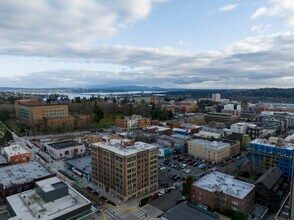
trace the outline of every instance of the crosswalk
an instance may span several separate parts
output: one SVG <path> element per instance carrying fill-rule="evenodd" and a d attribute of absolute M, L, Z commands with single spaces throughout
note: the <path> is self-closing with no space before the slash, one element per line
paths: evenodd
<path fill-rule="evenodd" d="M 154 218 L 150 216 L 149 217 L 146 211 L 142 209 L 136 209 L 138 210 L 134 210 L 130 212 L 134 217 L 135 215 L 138 219 L 145 220 L 151 220 Z"/>
<path fill-rule="evenodd" d="M 128 215 L 132 215 L 134 217 L 139 220 L 152 220 L 155 219 L 147 214 L 147 213 L 148 212 L 143 209 L 139 209 L 133 210 L 128 212 L 118 207 L 117 207 L 114 209 L 105 211 L 104 213 L 106 217 L 107 220 L 117 220 L 124 219 L 123 216 L 125 216 L 127 220 L 128 219 L 127 217 Z M 125 215 L 122 215 L 123 214 Z"/>
<path fill-rule="evenodd" d="M 124 213 L 125 213 L 125 211 L 118 207 L 112 210 L 107 210 L 105 213 L 104 211 L 105 216 L 106 214 L 107 220 L 117 219 L 117 216 L 119 216 Z"/>

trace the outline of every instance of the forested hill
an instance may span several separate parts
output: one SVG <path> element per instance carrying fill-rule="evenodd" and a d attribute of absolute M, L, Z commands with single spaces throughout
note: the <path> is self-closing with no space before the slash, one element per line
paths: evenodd
<path fill-rule="evenodd" d="M 220 93 L 222 98 L 227 98 L 233 100 L 257 101 L 282 102 L 293 103 L 294 103 L 294 88 L 285 89 L 277 88 L 264 88 L 260 89 L 244 89 L 236 90 L 232 89 L 228 90 L 224 89 L 225 90 L 209 90 L 211 89 L 203 90 L 202 89 L 196 90 L 190 90 L 180 91 L 169 92 L 167 93 L 171 96 L 178 96 L 198 98 L 210 98 L 212 93 L 216 93 L 216 92 Z"/>

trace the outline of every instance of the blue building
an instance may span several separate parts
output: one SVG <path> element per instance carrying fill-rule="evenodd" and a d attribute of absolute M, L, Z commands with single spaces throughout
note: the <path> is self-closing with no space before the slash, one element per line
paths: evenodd
<path fill-rule="evenodd" d="M 84 178 L 89 181 L 91 181 L 91 156 L 82 156 L 84 157 L 80 157 L 66 161 L 67 168 L 72 171 L 79 176 Z"/>
<path fill-rule="evenodd" d="M 279 142 L 275 144 L 270 143 L 265 139 L 256 139 L 252 141 L 251 141 L 248 146 L 248 151 L 251 159 L 257 163 L 261 168 L 266 169 L 276 166 L 277 167 L 283 172 L 282 176 L 289 180 L 290 180 L 292 173 L 293 156 L 294 148 L 294 144 L 288 143 L 279 143 Z"/>

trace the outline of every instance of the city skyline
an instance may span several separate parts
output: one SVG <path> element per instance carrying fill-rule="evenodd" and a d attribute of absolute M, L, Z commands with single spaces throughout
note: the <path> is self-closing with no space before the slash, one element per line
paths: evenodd
<path fill-rule="evenodd" d="M 167 88 L 249 88 L 272 87 L 293 87 L 294 83 L 292 53 L 294 42 L 294 2 L 287 0 L 238 1 L 211 1 L 143 0 L 128 0 L 124 1 L 112 0 L 107 3 L 98 0 L 32 1 L 5 0 L 0 2 L 0 15 L 3 19 L 0 25 L 0 66 L 0 87 L 48 88 L 53 87 L 81 87 L 97 85 L 108 85 L 121 86 L 126 85 L 153 86 Z"/>

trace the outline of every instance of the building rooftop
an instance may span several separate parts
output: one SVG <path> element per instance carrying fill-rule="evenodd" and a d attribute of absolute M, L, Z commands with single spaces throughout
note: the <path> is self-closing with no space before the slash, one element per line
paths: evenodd
<path fill-rule="evenodd" d="M 160 132 L 160 131 L 164 131 L 172 129 L 168 127 L 158 126 L 151 126 L 146 128 L 147 130 L 150 129 L 155 129 Z"/>
<path fill-rule="evenodd" d="M 195 186 L 211 192 L 221 192 L 223 193 L 239 199 L 243 199 L 254 189 L 255 185 L 248 183 L 236 179 L 235 180 L 233 176 L 222 173 L 215 171 L 206 175 L 197 181 L 192 184 Z"/>
<path fill-rule="evenodd" d="M 4 148 L 4 151 L 5 155 L 11 157 L 9 156 L 14 156 L 16 155 L 29 153 L 30 152 L 23 147 L 18 144 L 14 144 L 16 145 L 12 145 Z"/>
<path fill-rule="evenodd" d="M 185 203 L 182 203 L 167 211 L 164 216 L 165 217 L 169 220 L 187 220 L 191 219 L 196 220 L 216 220 L 216 218 L 211 216 L 204 212 L 192 207 Z"/>
<path fill-rule="evenodd" d="M 48 145 L 57 150 L 68 148 L 76 146 L 83 145 L 79 143 L 76 141 L 72 140 L 68 140 L 66 141 L 51 143 L 48 144 Z"/>
<path fill-rule="evenodd" d="M 52 191 L 56 189 L 56 184 L 62 183 L 64 185 L 65 183 L 61 181 L 61 180 L 56 177 L 51 177 L 53 178 L 50 178 L 36 182 L 36 185 L 41 188 L 44 192 L 48 192 Z"/>
<path fill-rule="evenodd" d="M 250 142 L 252 144 L 258 144 L 270 147 L 282 148 L 290 150 L 294 150 L 294 144 L 292 143 L 284 142 L 279 144 L 271 143 L 266 139 L 262 139 L 258 138 Z"/>
<path fill-rule="evenodd" d="M 127 156 L 138 153 L 138 152 L 146 150 L 155 149 L 159 147 L 156 147 L 156 146 L 142 142 L 135 142 L 135 144 L 130 146 L 125 146 L 124 148 L 121 144 L 121 140 L 115 139 L 117 140 L 111 140 L 111 141 L 107 143 L 103 143 L 97 142 L 99 143 L 94 143 L 93 146 L 99 147 L 113 152 L 122 156 Z"/>
<path fill-rule="evenodd" d="M 202 132 L 207 132 L 212 133 L 223 134 L 224 132 L 224 130 L 223 129 L 219 129 L 207 127 L 201 127 L 203 128 L 199 131 Z"/>
<path fill-rule="evenodd" d="M 32 161 L 29 162 L 20 164 L 18 164 L 9 166 L 1 168 L 0 169 L 0 174 L 1 184 L 5 187 L 9 187 L 10 185 L 17 184 L 15 185 L 22 184 L 27 182 L 31 182 L 32 180 L 42 178 L 47 176 L 52 175 L 49 171 L 38 162 Z"/>
<path fill-rule="evenodd" d="M 211 141 L 200 139 L 194 139 L 190 141 L 190 142 L 205 146 L 208 148 L 215 150 L 220 150 L 227 147 L 230 147 L 230 144 L 229 143 L 225 143 L 220 141 Z"/>
<path fill-rule="evenodd" d="M 91 172 L 91 156 L 83 156 L 85 157 L 80 157 L 73 159 L 67 161 L 67 163 L 72 165 L 73 166 L 86 173 L 90 174 Z"/>
<path fill-rule="evenodd" d="M 78 209 L 86 206 L 90 206 L 91 202 L 68 185 L 68 195 L 46 203 L 35 190 L 36 189 L 26 191 L 24 192 L 7 197 L 7 200 L 16 215 L 8 220 L 32 219 L 30 220 L 38 219 L 45 220 L 61 218 L 65 215 Z M 52 183 L 62 182 L 58 178 L 54 177 L 35 183 L 38 184 L 42 184 L 44 188 Z"/>

